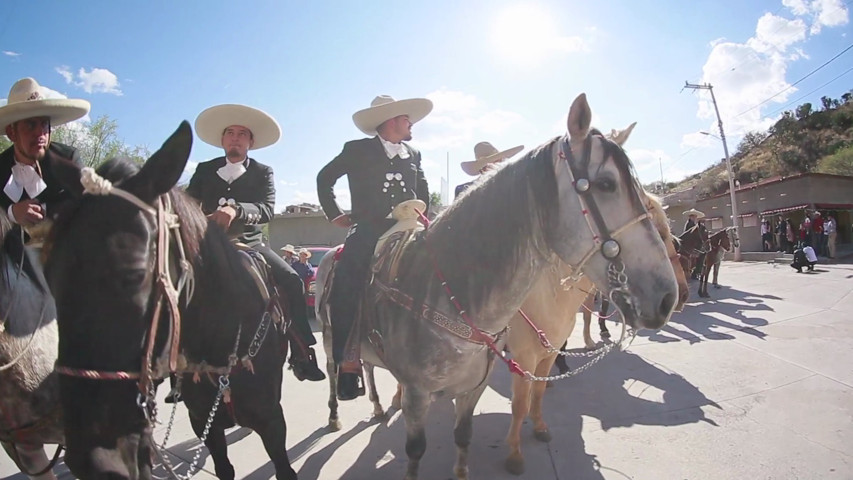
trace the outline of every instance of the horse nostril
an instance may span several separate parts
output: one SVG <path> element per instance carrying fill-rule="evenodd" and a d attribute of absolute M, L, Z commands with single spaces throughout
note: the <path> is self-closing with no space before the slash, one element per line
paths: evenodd
<path fill-rule="evenodd" d="M 671 293 L 667 293 L 663 298 L 661 302 L 660 307 L 659 313 L 664 317 L 668 317 L 670 315 L 674 308 L 676 300 L 676 296 Z"/>

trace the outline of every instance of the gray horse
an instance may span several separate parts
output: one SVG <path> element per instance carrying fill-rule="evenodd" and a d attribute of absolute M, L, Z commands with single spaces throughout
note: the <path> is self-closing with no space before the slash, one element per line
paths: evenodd
<path fill-rule="evenodd" d="M 53 368 L 57 355 L 58 339 L 55 307 L 34 251 L 24 248 L 19 229 L 12 229 L 4 213 L 0 210 L 0 239 L 2 243 L 0 250 L 0 443 L 21 471 L 36 479 L 55 479 L 51 466 L 43 448 L 44 444 L 62 444 L 64 440 L 59 405 L 58 383 Z"/>
<path fill-rule="evenodd" d="M 482 178 L 403 249 L 396 276 L 389 279 L 376 278 L 368 285 L 362 309 L 362 343 L 361 353 L 366 363 L 387 368 L 403 387 L 402 408 L 407 430 L 406 451 L 409 458 L 406 479 L 417 479 L 419 463 L 426 448 L 424 421 L 432 399 L 443 396 L 455 399 L 456 415 L 454 434 L 458 454 L 454 471 L 458 479 L 468 479 L 468 446 L 471 439 L 474 407 L 484 390 L 495 359 L 505 343 L 507 327 L 514 312 L 519 308 L 541 270 L 550 266 L 554 255 L 588 276 L 602 291 L 607 292 L 632 327 L 660 329 L 668 320 L 678 299 L 676 280 L 663 243 L 648 216 L 629 159 L 618 145 L 590 132 L 591 111 L 584 94 L 572 103 L 568 119 L 568 135 L 553 139 L 520 159 Z M 318 271 L 317 284 L 321 300 L 329 276 L 334 255 L 325 256 Z M 328 323 L 328 310 L 322 299 L 316 309 L 321 322 Z M 324 337 L 329 337 L 329 329 L 324 326 Z"/>

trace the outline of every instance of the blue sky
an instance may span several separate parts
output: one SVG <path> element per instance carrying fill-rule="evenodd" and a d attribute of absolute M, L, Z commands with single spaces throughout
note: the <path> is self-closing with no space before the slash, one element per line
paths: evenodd
<path fill-rule="evenodd" d="M 515 1 L 345 2 L 223 1 L 188 2 L 32 1 L 7 4 L 0 26 L 0 100 L 17 79 L 29 76 L 62 95 L 92 102 L 91 119 L 106 114 L 118 121 L 120 137 L 127 143 L 156 149 L 184 118 L 192 123 L 201 110 L 219 103 L 244 103 L 270 112 L 282 126 L 283 138 L 274 146 L 252 152 L 252 156 L 276 169 L 277 211 L 294 202 L 316 202 L 316 173 L 350 140 L 362 137 L 350 117 L 380 93 L 400 98 L 428 96 L 436 103 L 433 113 L 414 127 L 413 146 L 422 150 L 425 170 L 432 190 L 438 190 L 449 165 L 450 187 L 468 180 L 458 163 L 473 159 L 473 144 L 486 140 L 502 150 L 523 143 L 528 150 L 565 131 L 565 118 L 571 101 L 581 92 L 587 93 L 593 112 L 593 124 L 605 131 L 639 122 L 626 147 L 644 184 L 663 177 L 669 182 L 699 171 L 723 157 L 721 142 L 698 131 L 717 131 L 712 108 L 704 95 L 682 90 L 685 81 L 713 83 L 732 153 L 744 132 L 766 129 L 784 108 L 810 101 L 819 106 L 822 95 L 838 98 L 853 87 L 853 49 L 794 87 L 790 86 L 853 43 L 849 18 L 850 0 L 698 1 L 603 0 L 594 3 L 571 0 Z M 222 154 L 221 150 L 195 141 L 190 166 Z M 342 204 L 348 205 L 345 179 L 336 185 Z M 758 108 L 751 108 L 781 91 L 779 95 Z"/>

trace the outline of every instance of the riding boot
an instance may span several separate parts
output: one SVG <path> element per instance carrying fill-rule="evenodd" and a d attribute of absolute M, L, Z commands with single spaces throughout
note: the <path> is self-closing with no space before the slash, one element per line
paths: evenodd
<path fill-rule="evenodd" d="M 321 381 L 326 379 L 326 376 L 318 366 L 315 353 L 313 348 L 306 348 L 304 355 L 297 355 L 299 347 L 294 347 L 294 352 L 289 361 L 292 370 L 296 378 L 300 381 L 308 380 L 311 381 Z"/>
<path fill-rule="evenodd" d="M 346 401 L 356 399 L 357 397 L 365 395 L 365 390 L 363 377 L 358 373 L 341 371 L 339 366 L 337 376 L 337 390 L 336 394 L 339 401 Z"/>

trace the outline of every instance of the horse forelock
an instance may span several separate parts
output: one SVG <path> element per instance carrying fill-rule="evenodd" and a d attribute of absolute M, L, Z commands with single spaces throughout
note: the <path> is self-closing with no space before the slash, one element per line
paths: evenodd
<path fill-rule="evenodd" d="M 589 134 L 596 137 L 601 141 L 604 152 L 604 157 L 602 165 L 610 158 L 618 169 L 622 183 L 626 188 L 633 207 L 641 210 L 647 208 L 641 201 L 641 197 L 643 193 L 643 189 L 638 180 L 635 170 L 631 161 L 621 146 L 616 143 L 597 129 L 593 128 Z"/>
<path fill-rule="evenodd" d="M 427 292 L 424 286 L 434 275 L 433 255 L 449 286 L 464 308 L 487 299 L 493 288 L 512 279 L 519 261 L 530 259 L 532 250 L 540 249 L 544 255 L 549 230 L 557 223 L 554 219 L 559 207 L 556 176 L 553 166 L 553 147 L 558 137 L 529 152 L 517 161 L 508 163 L 480 180 L 435 219 L 423 235 L 409 245 L 400 270 L 408 273 L 406 277 L 400 279 L 402 289 L 414 293 Z M 434 301 L 421 297 L 415 301 Z M 441 289 L 431 289 L 436 296 Z"/>

